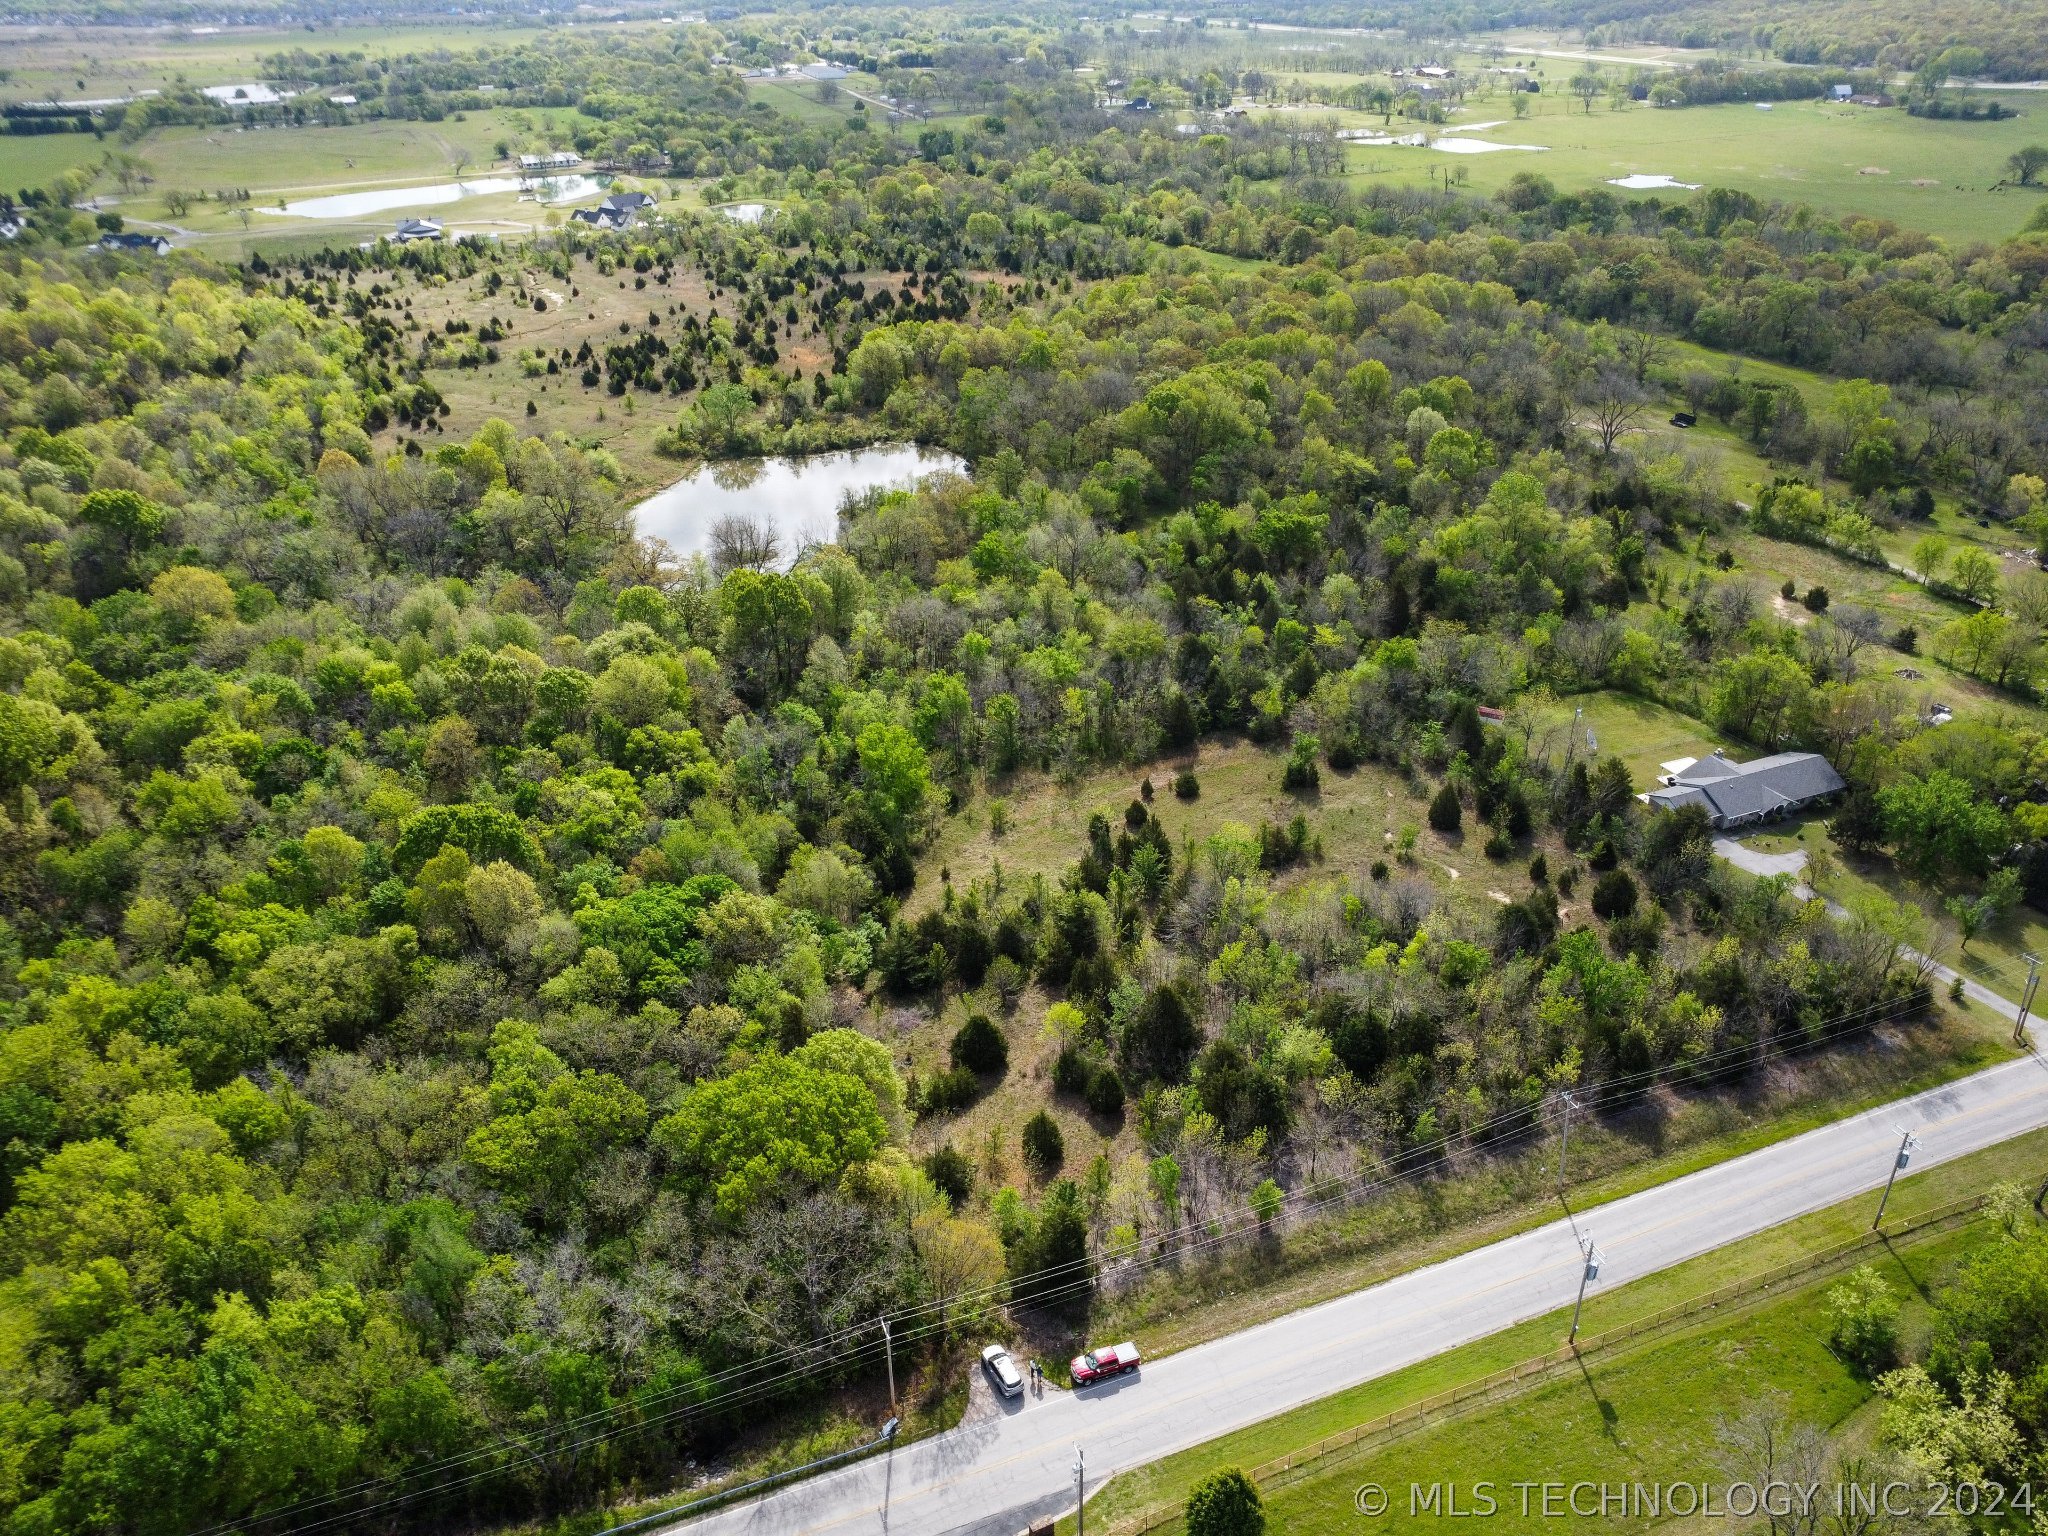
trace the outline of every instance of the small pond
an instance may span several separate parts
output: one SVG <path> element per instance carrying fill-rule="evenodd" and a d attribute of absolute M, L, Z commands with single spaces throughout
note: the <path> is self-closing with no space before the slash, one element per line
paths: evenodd
<path fill-rule="evenodd" d="M 592 176 L 570 174 L 549 178 L 490 177 L 418 187 L 382 189 L 325 196 L 289 202 L 282 209 L 270 208 L 259 211 L 315 219 L 347 219 L 400 210 L 410 210 L 454 203 L 468 197 L 524 191 L 550 203 L 570 203 L 603 192 L 605 183 Z"/>
<path fill-rule="evenodd" d="M 723 205 L 718 210 L 730 219 L 747 224 L 758 224 L 771 212 L 769 205 L 758 202 L 741 202 Z"/>
<path fill-rule="evenodd" d="M 906 443 L 843 452 L 708 464 L 637 505 L 632 511 L 639 534 L 664 540 L 680 555 L 710 552 L 712 526 L 726 516 L 743 513 L 772 528 L 778 547 L 774 567 L 786 570 L 806 546 L 836 540 L 838 504 L 847 492 L 907 483 L 923 475 L 967 467 L 956 455 Z"/>

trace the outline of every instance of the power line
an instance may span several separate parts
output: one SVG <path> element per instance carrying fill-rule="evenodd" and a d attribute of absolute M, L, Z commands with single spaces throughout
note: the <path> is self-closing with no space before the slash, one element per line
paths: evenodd
<path fill-rule="evenodd" d="M 828 1363 L 840 1370 L 880 1360 L 889 1346 L 866 1320 L 686 1384 L 568 1420 L 557 1433 L 592 1432 L 579 1439 L 540 1444 L 531 1436 L 469 1451 L 380 1479 L 367 1479 L 318 1497 L 206 1527 L 193 1536 L 223 1536 L 298 1515 L 309 1515 L 355 1497 L 492 1460 L 480 1470 L 289 1526 L 280 1536 L 298 1536 L 470 1486 L 476 1482 L 623 1435 L 733 1411 L 786 1390 Z M 891 1324 L 927 1319 L 894 1337 L 907 1346 L 946 1330 L 948 1313 L 1023 1293 L 1032 1307 L 1051 1305 L 1094 1287 L 1093 1257 L 1084 1257 L 934 1300 L 892 1315 Z M 1820 1022 L 1814 1032 L 1784 1037 L 1768 1048 L 1749 1041 L 1682 1062 L 1607 1079 L 1586 1092 L 1600 1098 L 1747 1057 L 1757 1062 L 1814 1048 L 1856 1028 L 1917 1010 L 1917 999 L 1885 999 Z M 1385 1168 L 1287 1197 L 1281 1211 L 1297 1220 L 1380 1193 L 1431 1172 L 1438 1158 L 1430 1149 L 1410 1148 L 1392 1157 Z M 1458 1151 L 1474 1155 L 1541 1130 L 1562 1111 L 1553 1106 L 1501 1112 L 1470 1128 Z M 1200 1255 L 1249 1234 L 1258 1224 L 1255 1214 L 1231 1217 L 1190 1242 L 1120 1259 L 1120 1265 L 1142 1271 Z M 684 1397 L 691 1401 L 656 1415 L 601 1429 L 604 1421 L 662 1406 Z"/>

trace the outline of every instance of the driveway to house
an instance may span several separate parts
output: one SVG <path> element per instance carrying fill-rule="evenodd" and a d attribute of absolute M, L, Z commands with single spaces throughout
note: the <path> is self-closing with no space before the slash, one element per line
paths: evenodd
<path fill-rule="evenodd" d="M 1773 877 L 1781 875 L 1801 876 L 1807 864 L 1807 852 L 1797 849 L 1778 854 L 1769 854 L 1749 847 L 1735 839 L 1723 836 L 1713 838 L 1712 849 L 1715 854 L 1738 868 L 1761 877 Z"/>

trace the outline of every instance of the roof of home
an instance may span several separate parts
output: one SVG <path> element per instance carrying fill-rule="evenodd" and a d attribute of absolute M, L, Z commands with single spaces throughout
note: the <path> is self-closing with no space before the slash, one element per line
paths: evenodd
<path fill-rule="evenodd" d="M 1817 753 L 1779 753 L 1744 764 L 1735 764 L 1717 754 L 1701 760 L 1677 775 L 1674 786 L 1651 791 L 1647 798 L 1651 804 L 1670 810 L 1686 804 L 1700 804 L 1720 821 L 1735 821 L 1806 803 L 1841 790 L 1845 783 L 1833 766 Z"/>

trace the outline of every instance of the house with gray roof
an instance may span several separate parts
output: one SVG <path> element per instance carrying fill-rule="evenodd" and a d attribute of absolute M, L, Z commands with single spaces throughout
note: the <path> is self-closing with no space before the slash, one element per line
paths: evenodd
<path fill-rule="evenodd" d="M 1654 809 L 1673 810 L 1686 805 L 1701 805 L 1714 829 L 1735 829 L 1793 814 L 1835 796 L 1845 788 L 1845 781 L 1827 760 L 1818 754 L 1798 752 L 1779 753 L 1738 765 L 1718 749 L 1707 758 L 1666 763 L 1658 787 L 1641 797 Z"/>

